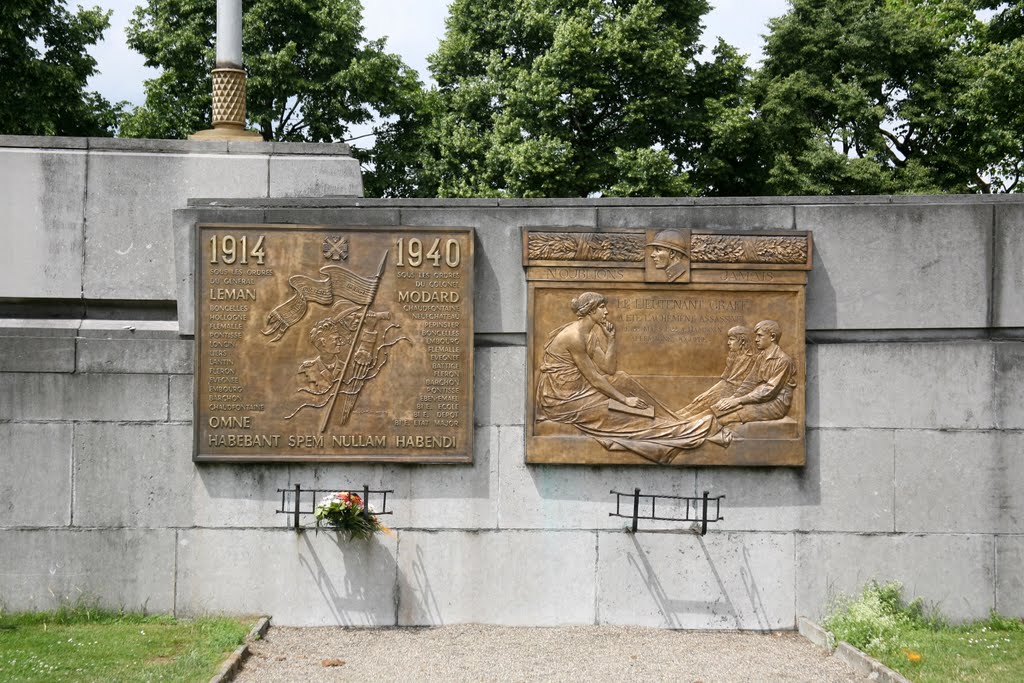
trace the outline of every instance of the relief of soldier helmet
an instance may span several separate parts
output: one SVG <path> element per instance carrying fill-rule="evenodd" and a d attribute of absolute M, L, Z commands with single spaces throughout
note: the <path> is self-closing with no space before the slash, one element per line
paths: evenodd
<path fill-rule="evenodd" d="M 679 252 L 684 255 L 688 254 L 689 244 L 688 240 L 682 232 L 672 229 L 667 229 L 656 233 L 654 239 L 647 243 L 647 247 L 661 247 Z"/>

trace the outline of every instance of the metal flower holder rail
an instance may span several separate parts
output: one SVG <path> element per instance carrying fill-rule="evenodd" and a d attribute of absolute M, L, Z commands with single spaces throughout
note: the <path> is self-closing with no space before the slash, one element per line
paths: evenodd
<path fill-rule="evenodd" d="M 390 515 L 394 512 L 387 509 L 388 495 L 394 493 L 393 489 L 381 490 L 370 489 L 367 485 L 363 485 L 362 490 L 345 488 L 317 489 L 302 488 L 300 484 L 296 484 L 293 488 L 277 489 L 281 496 L 280 508 L 274 511 L 279 514 L 287 514 L 292 516 L 291 526 L 296 530 L 301 529 L 300 516 L 304 514 L 313 515 L 318 501 L 319 495 L 333 493 L 346 493 L 360 495 L 363 502 L 363 514 L 368 517 L 371 513 L 376 516 Z M 377 497 L 380 501 L 380 505 L 373 505 L 374 511 L 370 512 L 371 495 Z M 303 508 L 303 494 L 308 494 L 308 506 Z"/>
<path fill-rule="evenodd" d="M 693 497 L 651 494 L 641 495 L 639 488 L 635 488 L 632 494 L 611 490 L 610 493 L 616 495 L 616 510 L 608 515 L 632 520 L 631 533 L 638 533 L 638 520 L 674 521 L 700 523 L 700 535 L 707 535 L 707 524 L 724 520 L 720 513 L 721 502 L 726 495 L 710 496 L 709 491 L 704 491 L 702 497 Z M 657 516 L 657 500 L 668 501 L 681 501 L 685 511 L 685 517 Z M 650 514 L 640 515 L 640 505 L 641 499 L 650 499 Z M 627 502 L 632 501 L 632 512 L 624 515 L 620 509 L 624 498 Z M 709 516 L 709 508 L 713 505 L 714 509 L 713 516 Z"/>

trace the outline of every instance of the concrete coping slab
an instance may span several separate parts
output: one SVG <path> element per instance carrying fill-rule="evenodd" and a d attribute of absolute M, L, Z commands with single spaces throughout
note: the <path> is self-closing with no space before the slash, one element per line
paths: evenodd
<path fill-rule="evenodd" d="M 272 142 L 271 154 L 276 155 L 332 156 L 341 156 L 352 157 L 351 147 L 344 143 L 313 143 L 291 142 Z"/>
<path fill-rule="evenodd" d="M 80 321 L 79 336 L 86 338 L 146 338 L 151 339 L 156 338 L 175 339 L 179 338 L 179 326 L 177 321 L 150 320 L 119 320 L 88 319 Z"/>
<path fill-rule="evenodd" d="M 33 136 L 11 135 L 0 135 L 0 147 L 23 148 L 77 149 L 88 149 L 88 138 L 57 136 Z"/>
<path fill-rule="evenodd" d="M 320 197 L 243 198 L 190 198 L 187 206 L 191 208 L 288 208 L 457 208 L 498 207 L 498 199 L 379 199 L 344 196 L 339 195 Z"/>
<path fill-rule="evenodd" d="M 150 153 L 228 153 L 227 141 L 209 140 L 175 140 L 153 139 L 105 138 L 88 138 L 89 150 Z"/>
<path fill-rule="evenodd" d="M 350 145 L 342 143 L 284 143 L 257 141 L 187 140 L 97 137 L 37 136 L 0 135 L 0 148 L 19 148 L 62 149 L 152 153 L 255 154 L 270 156 L 319 156 L 353 158 Z"/>
<path fill-rule="evenodd" d="M 12 318 L 0 318 L 0 336 L 5 337 L 9 336 L 28 337 L 73 337 L 77 335 L 82 321 L 78 319 L 34 319 Z"/>
<path fill-rule="evenodd" d="M 225 208 L 239 207 L 250 208 L 338 208 L 369 207 L 442 208 L 453 209 L 487 207 L 521 208 L 650 208 L 740 206 L 779 206 L 810 205 L 825 206 L 854 205 L 861 206 L 898 204 L 917 205 L 959 205 L 1024 204 L 1024 197 L 1013 195 L 938 195 L 908 196 L 840 196 L 700 198 L 559 198 L 524 199 L 473 198 L 376 199 L 338 196 L 318 197 L 261 198 L 191 198 L 187 204 L 191 207 L 215 206 Z"/>

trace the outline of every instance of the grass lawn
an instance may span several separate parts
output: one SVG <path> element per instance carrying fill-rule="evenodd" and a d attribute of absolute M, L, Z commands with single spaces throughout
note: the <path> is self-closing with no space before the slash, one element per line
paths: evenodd
<path fill-rule="evenodd" d="M 1024 622 L 995 615 L 986 620 L 955 626 L 949 626 L 940 615 L 926 614 L 920 600 L 907 604 L 902 601 L 899 584 L 873 584 L 867 586 L 859 598 L 839 601 L 825 622 L 826 628 L 834 633 L 837 639 L 846 641 L 917 683 L 964 681 L 992 683 L 1018 683 L 1024 680 Z"/>
<path fill-rule="evenodd" d="M 50 613 L 0 614 L 0 681 L 10 682 L 17 681 L 208 681 L 228 655 L 243 642 L 255 619 L 215 618 L 180 620 L 165 616 L 145 616 L 133 614 L 115 614 L 79 608 Z"/>
<path fill-rule="evenodd" d="M 1018 621 L 1016 629 L 1008 630 L 1002 628 L 998 618 L 965 626 L 939 629 L 908 629 L 905 636 L 908 647 L 897 655 L 878 659 L 914 682 L 966 681 L 1019 683 L 1024 680 L 1024 630 Z"/>

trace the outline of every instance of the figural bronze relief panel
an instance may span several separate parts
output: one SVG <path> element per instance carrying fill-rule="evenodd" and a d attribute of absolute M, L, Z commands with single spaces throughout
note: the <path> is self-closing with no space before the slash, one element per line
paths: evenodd
<path fill-rule="evenodd" d="M 201 225 L 197 227 L 196 270 L 195 460 L 280 461 L 472 462 L 472 435 L 474 234 L 471 228 L 395 228 L 271 225 Z"/>
<path fill-rule="evenodd" d="M 526 411 L 526 460 L 531 463 L 703 465 L 803 465 L 805 461 L 805 285 L 812 262 L 812 237 L 809 232 L 717 233 L 695 230 L 622 229 L 614 231 L 524 228 L 524 262 L 528 283 L 528 391 Z"/>

